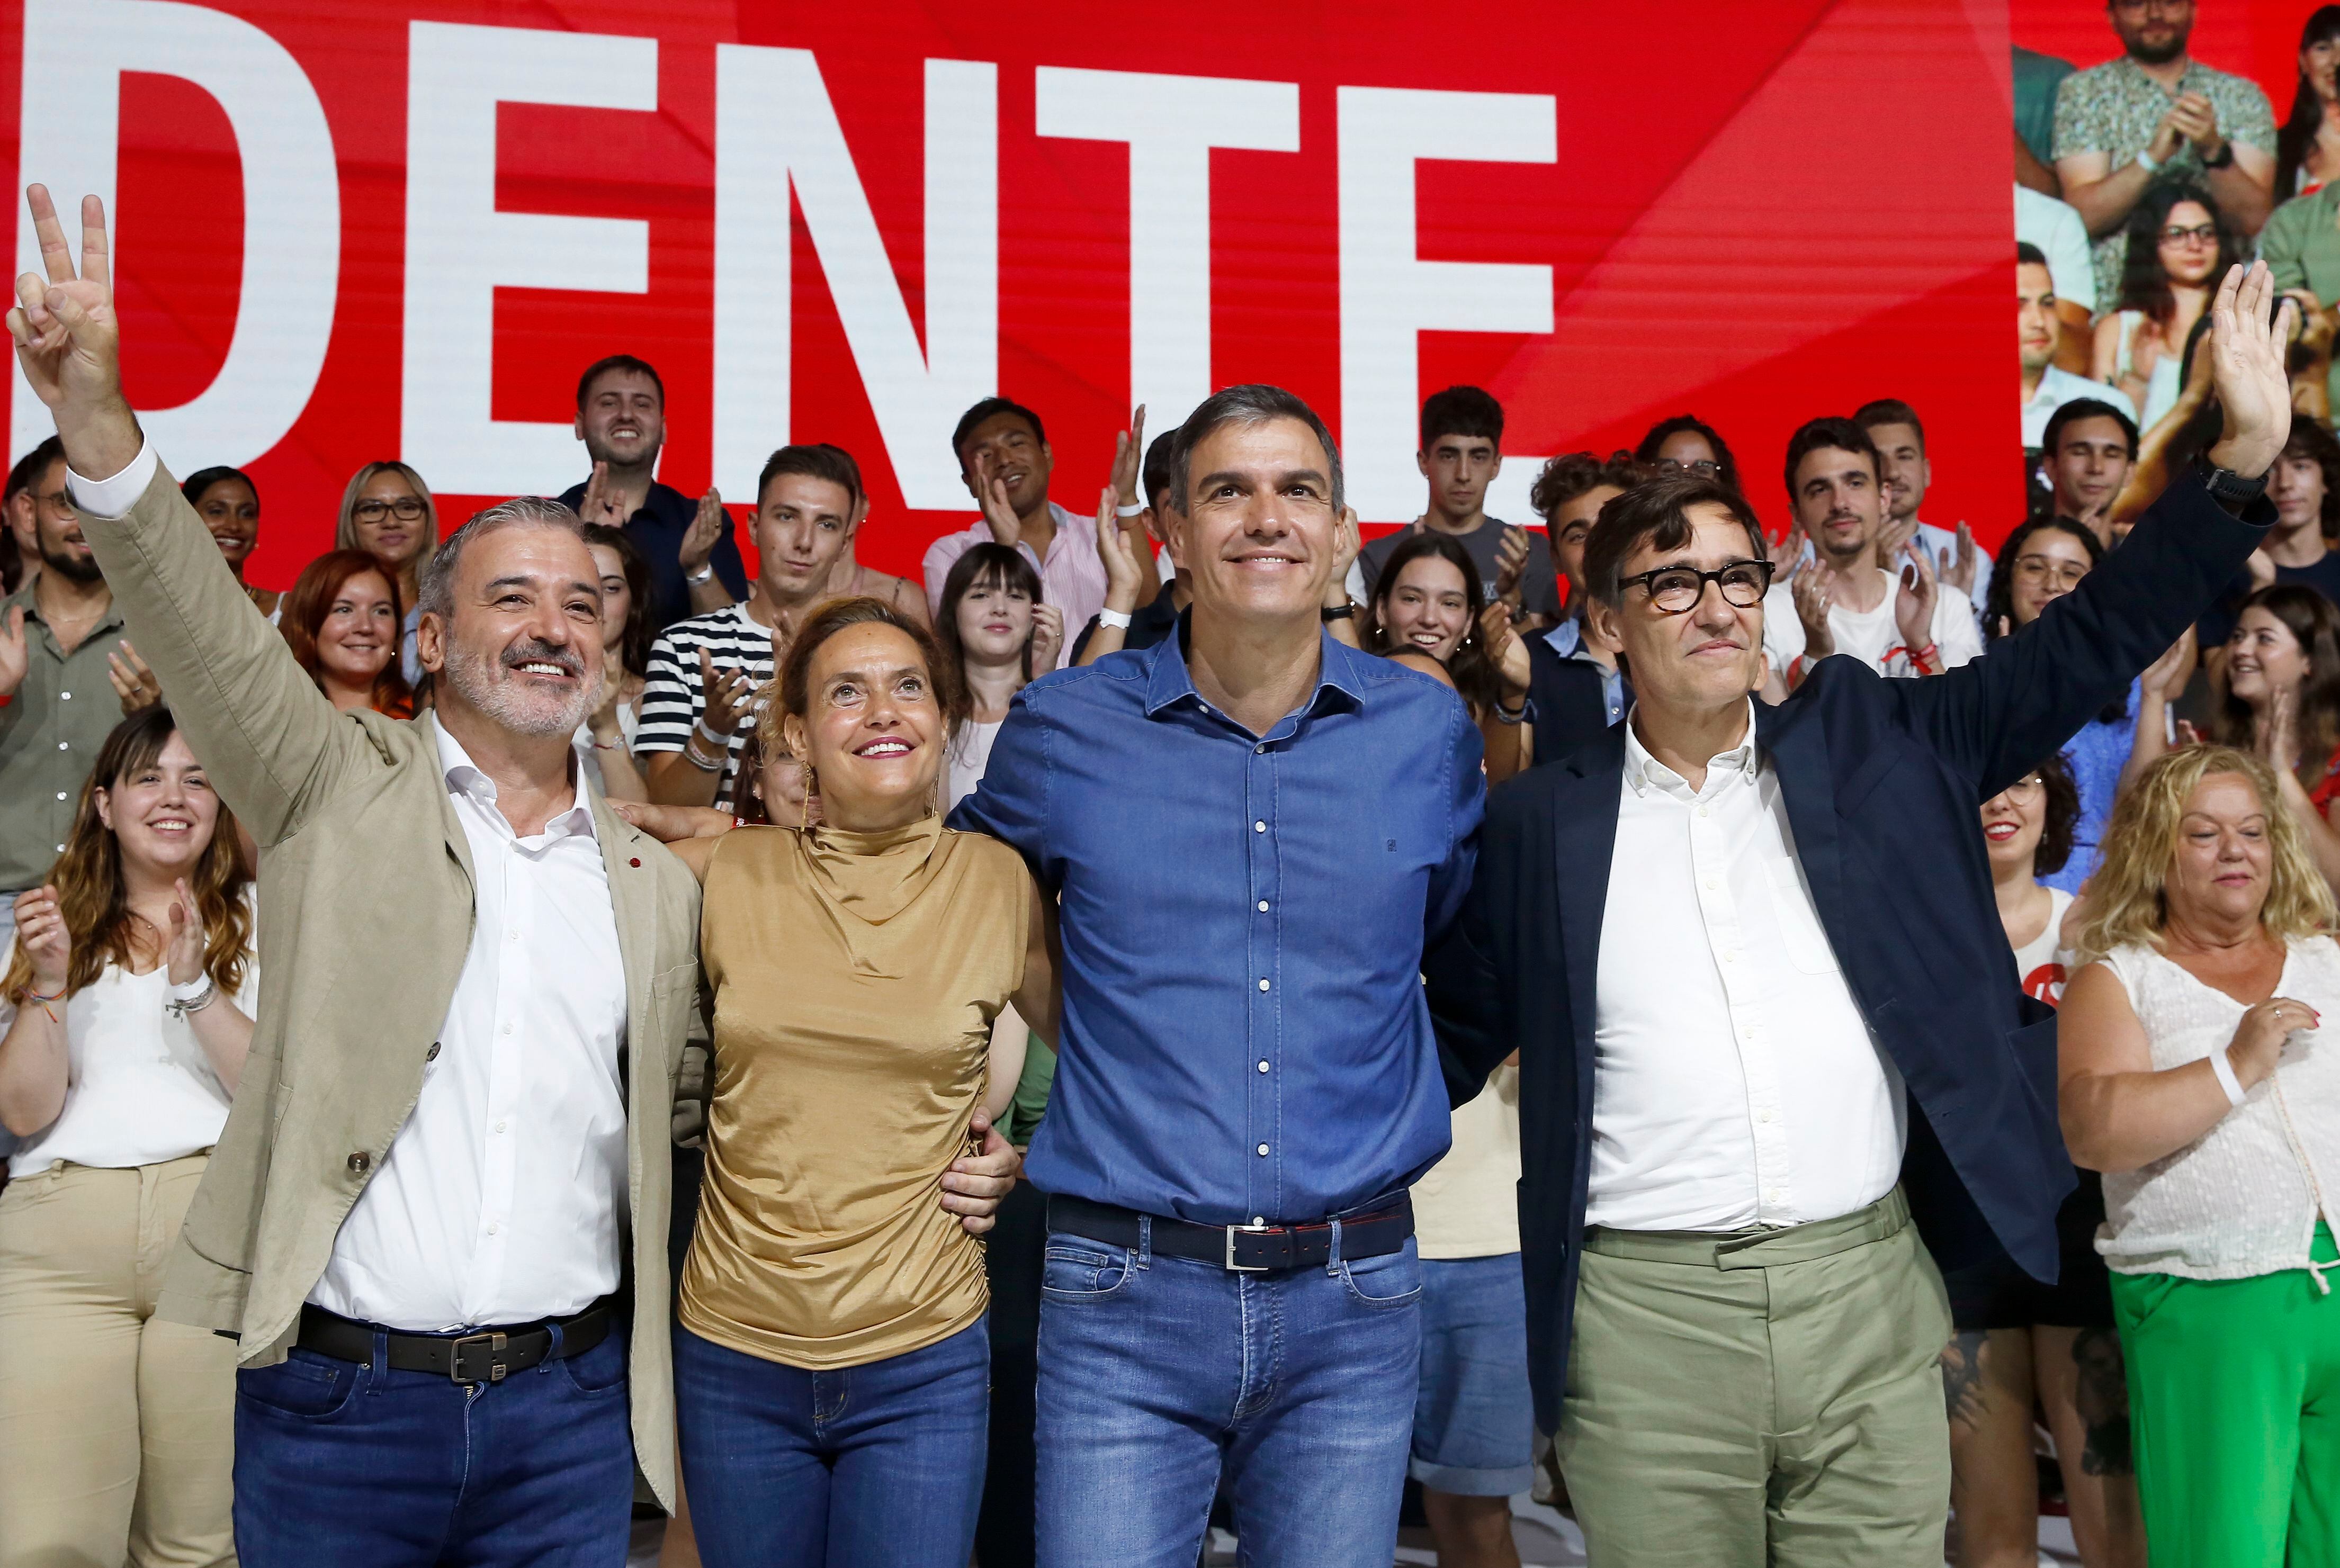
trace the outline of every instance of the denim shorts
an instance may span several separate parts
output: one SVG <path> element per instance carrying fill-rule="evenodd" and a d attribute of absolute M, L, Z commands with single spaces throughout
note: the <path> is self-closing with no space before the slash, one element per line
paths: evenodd
<path fill-rule="evenodd" d="M 1459 1495 L 1507 1497 L 1530 1489 L 1533 1477 L 1534 1424 L 1527 1362 L 1525 1299 L 1519 1253 L 1473 1258 L 1423 1260 L 1422 1355 L 1409 1471 L 1413 1479 L 1431 1490 Z"/>

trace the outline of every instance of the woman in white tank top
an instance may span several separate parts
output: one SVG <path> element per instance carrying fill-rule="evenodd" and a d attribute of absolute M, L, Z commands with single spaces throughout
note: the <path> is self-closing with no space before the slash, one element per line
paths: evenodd
<path fill-rule="evenodd" d="M 2116 807 L 2077 942 L 2087 965 L 2071 980 L 2062 1011 L 2060 1114 L 2075 1160 L 2103 1172 L 2108 1219 L 2100 1235 L 2128 1362 L 2140 1489 L 2156 1564 L 2297 1564 L 2340 1559 L 2340 1518 L 2329 1494 L 2340 1475 L 2340 1307 L 2325 1275 L 2340 1263 L 2332 1214 L 2340 1182 L 2340 951 L 2330 933 L 2336 910 L 2295 819 L 2279 805 L 2274 776 L 2257 757 L 2225 747 L 2190 747 L 2164 755 L 2139 777 Z"/>

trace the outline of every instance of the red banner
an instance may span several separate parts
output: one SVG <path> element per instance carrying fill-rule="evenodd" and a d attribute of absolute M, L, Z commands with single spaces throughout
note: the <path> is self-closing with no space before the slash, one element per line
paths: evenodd
<path fill-rule="evenodd" d="M 361 0 L 28 0 L 8 15 L 20 180 L 106 195 L 116 222 L 128 386 L 171 466 L 245 465 L 265 501 L 255 580 L 279 585 L 327 540 L 345 478 L 363 460 L 403 457 L 463 516 L 472 498 L 564 488 L 587 467 L 569 426 L 578 370 L 620 350 L 657 363 L 669 392 L 666 481 L 746 506 L 763 454 L 787 440 L 835 440 L 857 453 L 873 483 L 862 559 L 908 571 L 928 538 L 972 515 L 947 437 L 961 409 L 996 390 L 1042 411 L 1067 505 L 1095 495 L 1131 400 L 1147 401 L 1157 430 L 1218 385 L 1273 380 L 1309 398 L 1339 435 L 1362 515 L 1393 522 L 1421 510 L 1413 419 L 1422 394 L 1458 380 L 1487 385 L 1511 413 L 1494 510 L 1517 521 L 1542 455 L 1629 444 L 1654 418 L 1692 410 L 1723 429 L 1767 520 L 1785 517 L 1777 463 L 1793 425 L 1882 395 L 1907 398 L 1926 418 L 1938 483 L 1925 513 L 1998 538 L 2018 508 L 2008 280 L 2008 10 L 1987 0 L 1643 0 L 1636 5 L 1192 3 L 1173 12 L 1043 0 L 852 5 Z M 18 386 L 11 449 L 47 429 Z"/>

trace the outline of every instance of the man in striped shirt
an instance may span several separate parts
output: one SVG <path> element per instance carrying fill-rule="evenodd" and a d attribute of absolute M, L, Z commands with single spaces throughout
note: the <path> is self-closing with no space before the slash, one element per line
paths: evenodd
<path fill-rule="evenodd" d="M 756 695 L 772 677 L 800 614 L 828 593 L 830 572 L 847 550 L 857 523 L 857 488 L 849 458 L 833 446 L 789 446 L 774 452 L 760 475 L 752 535 L 760 558 L 756 587 L 743 603 L 674 623 L 658 636 L 649 657 L 636 746 L 652 800 L 664 804 L 733 806 L 738 796 L 738 759 L 757 710 Z"/>

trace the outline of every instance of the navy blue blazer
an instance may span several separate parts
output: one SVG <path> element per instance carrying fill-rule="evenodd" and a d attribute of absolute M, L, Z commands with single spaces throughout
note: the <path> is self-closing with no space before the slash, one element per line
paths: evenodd
<path fill-rule="evenodd" d="M 2023 995 L 1995 903 L 1978 807 L 2058 748 L 2200 616 L 2259 542 L 2274 511 L 2263 499 L 2237 521 L 2189 474 L 2179 478 L 2119 548 L 2029 626 L 1966 666 L 1929 679 L 1885 679 L 1851 657 L 1826 658 L 1782 705 L 1756 705 L 1756 737 L 1776 768 L 1803 873 L 1854 999 L 1906 1082 L 1911 1108 L 1903 1182 L 1922 1236 L 1945 1268 L 2005 1253 L 2042 1281 L 2056 1277 L 2057 1207 L 2075 1181 L 2057 1124 L 2053 1014 Z M 1621 724 L 1552 766 L 1531 769 L 1491 793 L 1472 891 L 1462 917 L 1425 959 L 1425 981 L 1453 1099 L 1469 1100 L 1514 1048 L 1520 1055 L 1523 1173 L 1520 1197 L 1532 1375 L 1541 1425 L 1557 1430 L 1588 1190 L 1594 1068 L 1595 973 L 1622 784 L 1625 736 Z"/>
<path fill-rule="evenodd" d="M 1582 659 L 1562 658 L 1539 631 L 1525 637 L 1531 666 L 1530 700 L 1533 705 L 1534 766 L 1556 763 L 1610 728 L 1600 666 Z M 1628 708 L 1632 701 L 1630 681 L 1625 683 L 1622 695 Z"/>

